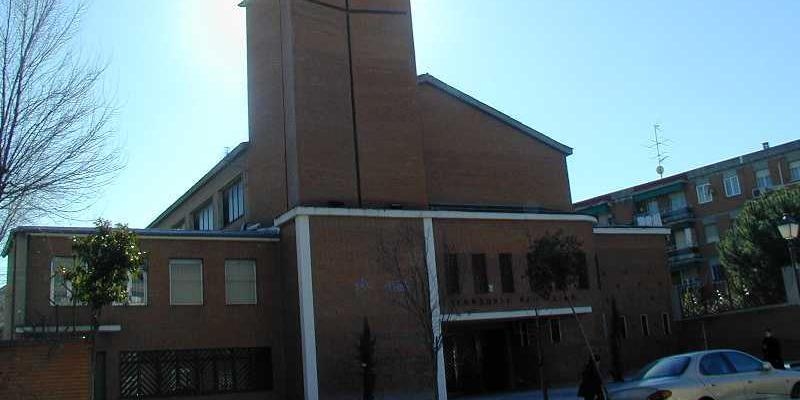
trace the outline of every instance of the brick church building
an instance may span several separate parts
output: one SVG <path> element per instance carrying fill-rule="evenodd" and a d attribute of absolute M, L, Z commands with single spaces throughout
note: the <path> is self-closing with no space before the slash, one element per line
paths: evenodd
<path fill-rule="evenodd" d="M 464 394 L 536 388 L 542 373 L 551 384 L 573 384 L 589 355 L 570 307 L 574 307 L 591 343 L 608 360 L 612 324 L 622 341 L 624 366 L 631 369 L 674 349 L 665 248 L 667 229 L 650 227 L 596 227 L 596 217 L 573 212 L 566 160 L 572 149 L 429 75 L 416 75 L 409 0 L 246 0 L 248 56 L 249 142 L 243 142 L 138 235 L 149 258 L 142 277 L 130 283 L 130 302 L 104 309 L 98 344 L 97 398 L 119 399 L 184 395 L 212 399 L 358 399 L 363 383 L 356 348 L 366 318 L 375 337 L 376 389 L 379 399 L 431 398 L 435 389 L 443 400 Z M 6 340 L 87 329 L 87 309 L 69 301 L 69 283 L 51 279 L 54 266 L 70 262 L 70 237 L 90 232 L 82 228 L 17 227 L 5 251 L 10 260 Z M 578 237 L 588 258 L 586 274 L 567 300 L 541 301 L 531 292 L 525 273 L 530 241 L 557 230 Z M 418 319 L 397 303 L 405 288 L 393 270 L 413 271 L 422 268 L 432 331 L 444 331 L 444 344 L 434 359 L 429 357 Z M 536 368 L 535 324 L 539 318 L 546 368 Z M 612 302 L 616 304 L 618 317 L 612 321 Z"/>

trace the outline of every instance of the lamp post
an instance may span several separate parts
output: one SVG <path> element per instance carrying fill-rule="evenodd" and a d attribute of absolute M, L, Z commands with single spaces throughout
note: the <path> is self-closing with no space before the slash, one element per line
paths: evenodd
<path fill-rule="evenodd" d="M 779 222 L 778 229 L 780 234 L 787 242 L 789 250 L 791 263 L 794 274 L 798 299 L 800 302 L 800 277 L 798 274 L 798 269 L 796 261 L 796 256 L 795 254 L 796 250 L 794 242 L 798 235 L 798 230 L 800 229 L 800 225 L 795 219 L 785 213 Z"/>

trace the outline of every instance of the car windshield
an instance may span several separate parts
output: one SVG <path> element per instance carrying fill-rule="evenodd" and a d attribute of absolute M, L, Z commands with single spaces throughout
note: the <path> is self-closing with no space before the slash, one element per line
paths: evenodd
<path fill-rule="evenodd" d="M 690 361 L 690 358 L 685 356 L 679 356 L 660 359 L 649 364 L 643 368 L 634 376 L 633 380 L 641 380 L 654 379 L 668 377 L 676 377 L 682 375 L 686 369 Z"/>

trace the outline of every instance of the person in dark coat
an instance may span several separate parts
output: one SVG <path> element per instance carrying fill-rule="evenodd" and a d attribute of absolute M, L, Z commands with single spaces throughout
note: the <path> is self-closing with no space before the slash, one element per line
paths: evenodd
<path fill-rule="evenodd" d="M 762 349 L 764 360 L 772 364 L 775 369 L 785 369 L 783 358 L 781 352 L 781 348 L 780 341 L 772 335 L 771 329 L 766 329 L 764 338 L 762 341 Z"/>
<path fill-rule="evenodd" d="M 594 362 L 590 358 L 583 370 L 581 378 L 581 382 L 578 391 L 578 396 L 588 400 L 603 400 L 604 398 L 602 387 L 602 378 L 598 372 L 599 364 L 599 356 L 595 355 L 595 360 L 597 363 L 597 368 Z"/>

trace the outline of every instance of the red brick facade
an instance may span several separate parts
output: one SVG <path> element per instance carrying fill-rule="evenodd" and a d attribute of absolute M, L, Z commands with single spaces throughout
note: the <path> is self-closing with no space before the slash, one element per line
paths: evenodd
<path fill-rule="evenodd" d="M 87 341 L 68 341 L 54 343 L 40 342 L 0 343 L 0 398 L 11 400 L 39 399 L 44 400 L 84 400 L 89 398 L 90 347 Z"/>

